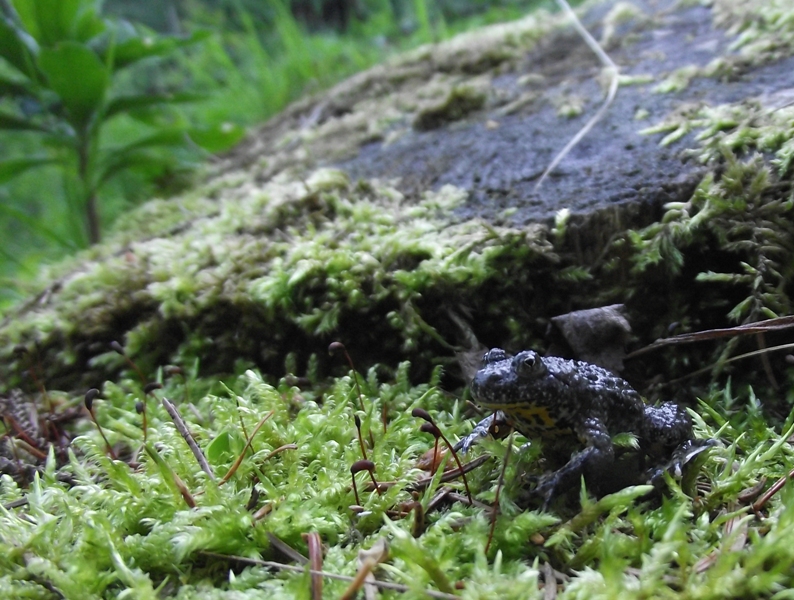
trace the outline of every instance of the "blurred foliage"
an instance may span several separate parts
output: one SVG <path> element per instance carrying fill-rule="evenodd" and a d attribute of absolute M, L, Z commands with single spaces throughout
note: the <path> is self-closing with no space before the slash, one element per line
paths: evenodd
<path fill-rule="evenodd" d="M 245 31 L 243 14 L 249 15 L 257 24 L 260 31 L 266 32 L 274 28 L 277 20 L 278 8 L 273 1 L 249 0 L 108 0 L 105 5 L 108 12 L 142 23 L 161 32 L 174 33 L 181 31 L 185 24 L 195 22 L 197 14 L 213 14 L 226 31 Z M 294 18 L 312 32 L 332 30 L 343 31 L 371 20 L 377 16 L 388 12 L 392 24 L 406 34 L 417 28 L 417 5 L 415 0 L 290 0 L 286 4 Z M 521 2 L 517 0 L 437 0 L 425 4 L 427 11 L 447 21 L 458 21 L 463 18 L 481 15 L 492 10 L 523 13 L 537 5 L 537 2 Z"/>
<path fill-rule="evenodd" d="M 96 0 L 13 0 L 13 5 L 4 5 L 4 17 L 0 22 L 0 56 L 4 60 L 0 83 L 0 129 L 37 136 L 40 152 L 14 155 L 0 162 L 0 184 L 33 169 L 55 165 L 61 168 L 67 201 L 72 205 L 71 213 L 83 213 L 85 220 L 85 237 L 90 244 L 100 240 L 99 196 L 102 186 L 122 171 L 135 168 L 147 170 L 151 175 L 161 175 L 164 165 L 163 153 L 151 153 L 150 149 L 184 146 L 188 141 L 186 128 L 169 108 L 178 103 L 195 99 L 193 95 L 148 89 L 141 93 L 130 93 L 115 84 L 119 73 L 142 60 L 171 55 L 178 47 L 195 43 L 207 35 L 200 33 L 180 38 L 154 35 L 151 31 L 135 28 L 127 22 L 101 18 Z M 134 118 L 149 128 L 147 135 L 125 144 L 111 143 L 104 133 L 108 123 L 123 117 Z M 61 240 L 46 225 L 32 221 L 29 225 L 56 241 Z M 25 215 L 5 205 L 3 211 L 25 223 Z"/>

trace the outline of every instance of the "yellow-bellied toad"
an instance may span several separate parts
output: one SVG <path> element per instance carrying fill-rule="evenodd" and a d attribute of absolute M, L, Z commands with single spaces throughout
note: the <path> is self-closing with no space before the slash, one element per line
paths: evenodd
<path fill-rule="evenodd" d="M 484 408 L 495 411 L 497 419 L 501 417 L 521 433 L 530 438 L 541 438 L 558 447 L 570 448 L 578 443 L 585 447 L 571 456 L 565 465 L 541 480 L 535 492 L 542 497 L 545 507 L 559 493 L 578 484 L 582 475 L 593 489 L 599 489 L 599 482 L 614 468 L 615 452 L 611 436 L 621 432 L 630 432 L 638 438 L 641 467 L 648 456 L 655 466 L 645 473 L 645 480 L 660 479 L 664 469 L 671 468 L 680 473 L 680 466 L 692 455 L 713 442 L 693 440 L 692 423 L 687 413 L 672 402 L 651 407 L 625 380 L 594 364 L 555 357 L 542 357 L 534 351 L 526 350 L 512 356 L 495 347 L 484 355 L 481 369 L 476 373 L 470 385 L 473 397 Z M 486 435 L 494 420 L 493 415 L 479 424 L 458 446 L 466 451 L 477 438 Z M 658 467 L 664 461 L 669 462 L 664 468 Z"/>

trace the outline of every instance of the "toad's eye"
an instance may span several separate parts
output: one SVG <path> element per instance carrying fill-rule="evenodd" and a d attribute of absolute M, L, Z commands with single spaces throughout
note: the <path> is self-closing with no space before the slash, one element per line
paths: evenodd
<path fill-rule="evenodd" d="M 507 354 L 503 349 L 497 348 L 493 348 L 484 354 L 482 360 L 482 365 L 484 366 L 492 364 L 507 359 Z"/>
<path fill-rule="evenodd" d="M 545 374 L 546 368 L 540 356 L 535 351 L 524 351 L 515 356 L 513 360 L 513 364 L 515 371 L 519 377 L 526 378 L 534 378 Z"/>

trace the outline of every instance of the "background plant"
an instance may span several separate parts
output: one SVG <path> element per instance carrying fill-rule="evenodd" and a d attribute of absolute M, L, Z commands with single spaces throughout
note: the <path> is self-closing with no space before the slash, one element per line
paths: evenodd
<path fill-rule="evenodd" d="M 185 145 L 188 141 L 185 127 L 166 110 L 177 103 L 192 100 L 194 95 L 159 90 L 131 93 L 113 87 L 120 71 L 144 59 L 172 54 L 178 47 L 198 41 L 205 35 L 198 33 L 182 38 L 159 36 L 133 27 L 130 23 L 101 18 L 96 0 L 16 0 L 4 6 L 4 17 L 0 24 L 0 55 L 5 61 L 0 86 L 4 109 L 0 114 L 0 129 L 29 132 L 40 136 L 42 151 L 35 154 L 7 159 L 0 163 L 0 183 L 33 168 L 56 164 L 63 169 L 68 200 L 84 214 L 86 238 L 92 244 L 100 240 L 99 194 L 103 186 L 120 171 L 136 168 L 162 169 L 162 156 L 149 151 L 154 148 Z M 149 135 L 126 144 L 114 145 L 104 134 L 108 122 L 124 116 L 142 120 L 152 129 Z"/>

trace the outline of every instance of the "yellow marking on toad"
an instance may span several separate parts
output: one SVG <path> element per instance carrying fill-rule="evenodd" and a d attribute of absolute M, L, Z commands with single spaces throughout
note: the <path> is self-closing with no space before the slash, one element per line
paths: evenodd
<path fill-rule="evenodd" d="M 547 407 L 528 404 L 524 405 L 516 404 L 504 404 L 500 405 L 488 405 L 488 410 L 500 410 L 506 414 L 510 419 L 515 419 L 524 423 L 531 429 L 540 431 L 547 430 L 555 430 L 557 421 L 550 414 Z"/>

